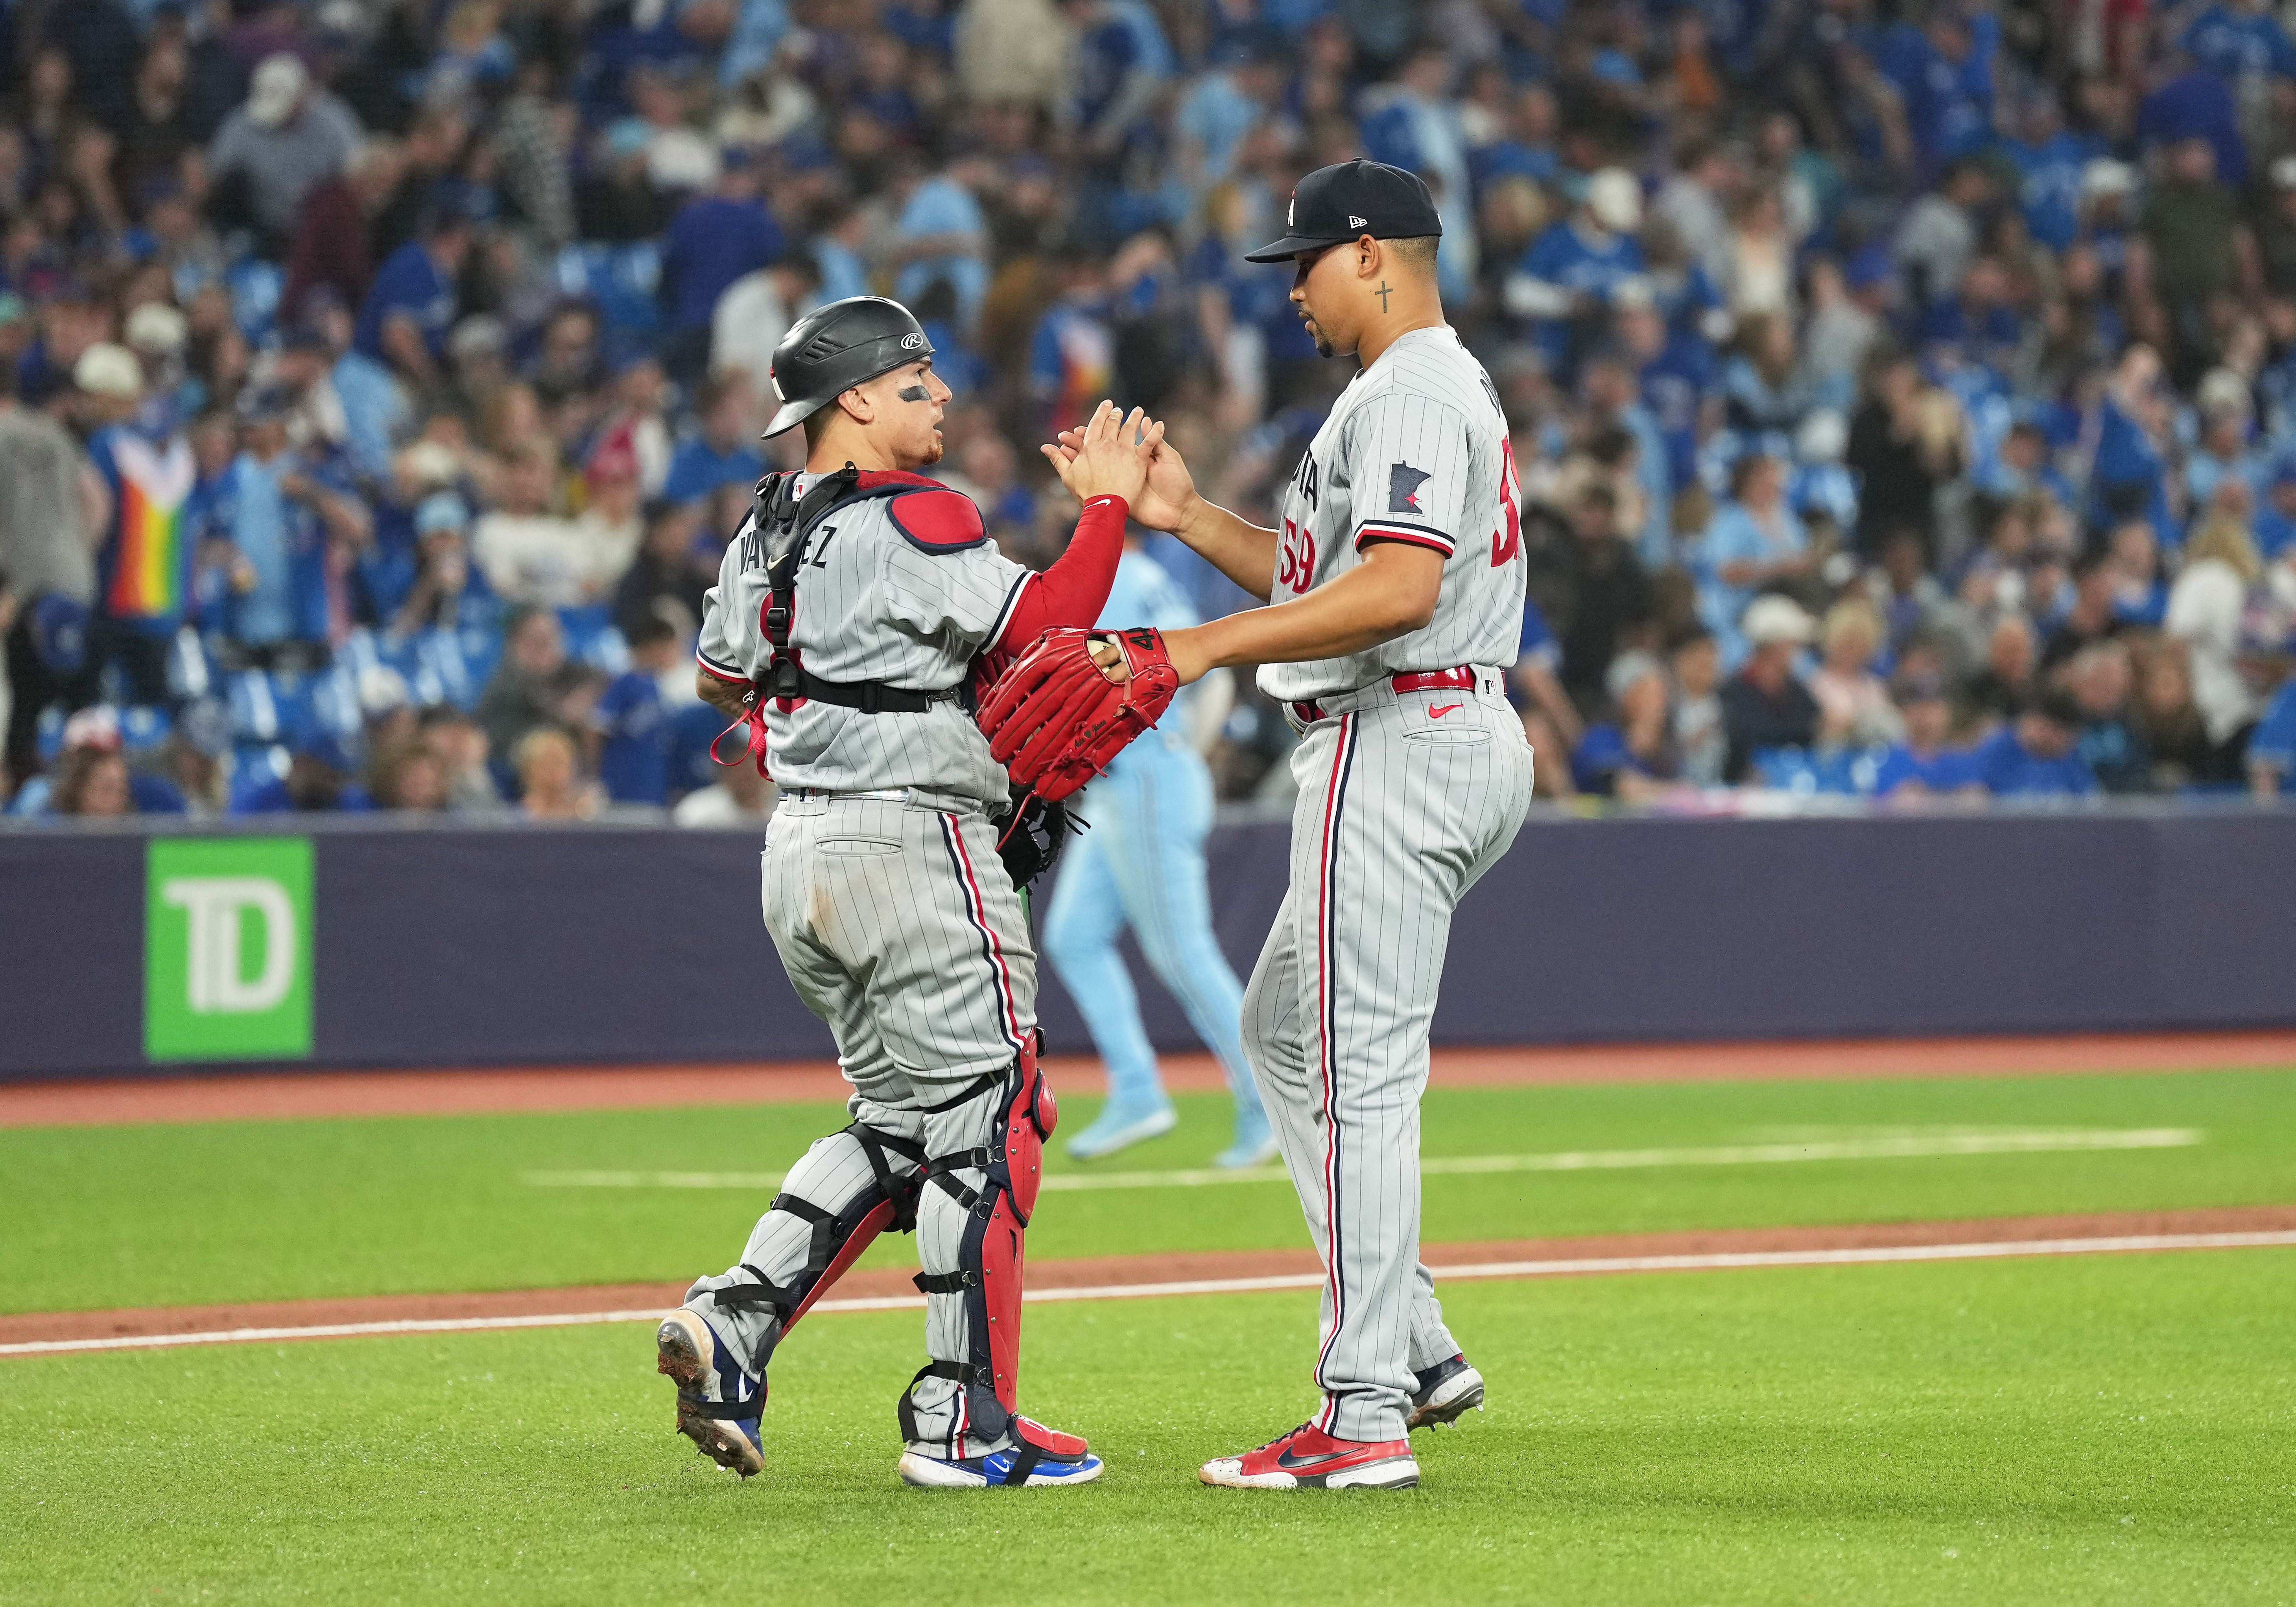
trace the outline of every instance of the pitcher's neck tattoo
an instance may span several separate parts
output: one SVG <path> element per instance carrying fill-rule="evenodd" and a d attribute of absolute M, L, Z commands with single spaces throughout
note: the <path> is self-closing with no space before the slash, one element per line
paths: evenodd
<path fill-rule="evenodd" d="M 1382 310 L 1383 315 L 1389 311 L 1388 299 L 1391 291 L 1383 279 L 1376 291 L 1382 300 Z"/>

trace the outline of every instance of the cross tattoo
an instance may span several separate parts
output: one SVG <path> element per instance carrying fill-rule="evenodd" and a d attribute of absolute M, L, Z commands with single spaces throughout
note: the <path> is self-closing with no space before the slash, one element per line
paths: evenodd
<path fill-rule="evenodd" d="M 1388 311 L 1388 299 L 1390 292 L 1390 287 L 1382 281 L 1376 292 L 1381 296 L 1382 315 Z"/>

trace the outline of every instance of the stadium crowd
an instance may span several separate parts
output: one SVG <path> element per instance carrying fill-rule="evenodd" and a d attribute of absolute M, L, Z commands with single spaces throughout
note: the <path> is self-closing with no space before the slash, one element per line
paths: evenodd
<path fill-rule="evenodd" d="M 1518 688 L 1547 794 L 1717 808 L 1740 789 L 1880 796 L 2296 790 L 2296 684 L 2282 687 L 2296 614 L 2296 45 L 2264 1 L 1442 0 L 0 0 L 0 624 L 6 626 L 4 779 L 17 815 L 371 809 L 580 816 L 626 805 L 725 823 L 758 816 L 768 790 L 706 754 L 718 722 L 689 685 L 700 600 L 760 474 L 797 442 L 758 443 L 770 350 L 792 317 L 821 299 L 889 291 L 924 319 L 954 391 L 941 473 L 979 501 L 1006 551 L 1049 562 L 1074 517 L 1033 449 L 1106 394 L 1162 415 L 1212 496 L 1260 520 L 1353 365 L 1319 360 L 1288 303 L 1289 268 L 1244 266 L 1307 168 L 1362 153 L 1419 171 L 1439 198 L 1446 304 L 1508 407 L 1530 582 Z M 1214 756 L 1226 797 L 1281 786 L 1289 732 L 1247 692 Z M 1166 537 L 1149 544 L 1209 612 L 1245 599 Z"/>

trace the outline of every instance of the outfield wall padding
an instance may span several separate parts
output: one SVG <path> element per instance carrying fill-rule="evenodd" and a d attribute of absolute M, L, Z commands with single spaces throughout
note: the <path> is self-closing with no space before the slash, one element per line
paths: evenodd
<path fill-rule="evenodd" d="M 1458 912 L 1434 1032 L 1439 1044 L 1506 1044 L 2288 1027 L 2296 1024 L 2296 811 L 1778 819 L 1536 819 Z M 754 835 L 648 827 L 365 827 L 332 823 L 316 831 L 311 1054 L 291 1063 L 340 1067 L 762 1060 L 826 1055 L 831 1040 L 792 994 L 760 926 Z M 0 833 L 0 1078 L 144 1071 L 145 834 L 45 831 Z M 1284 890 L 1284 824 L 1223 825 L 1210 844 L 1213 902 L 1222 945 L 1245 976 Z M 1152 1036 L 1161 1047 L 1193 1047 L 1185 1020 L 1132 953 Z M 1089 1047 L 1072 1004 L 1047 974 L 1041 1014 L 1054 1050 Z"/>

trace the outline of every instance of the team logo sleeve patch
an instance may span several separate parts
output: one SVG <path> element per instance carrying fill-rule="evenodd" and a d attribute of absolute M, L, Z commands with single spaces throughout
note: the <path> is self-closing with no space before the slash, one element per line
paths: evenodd
<path fill-rule="evenodd" d="M 988 539 L 980 511 L 971 499 L 952 489 L 938 488 L 898 495 L 890 503 L 889 511 L 895 528 L 913 546 L 930 553 L 952 553 L 981 546 Z"/>
<path fill-rule="evenodd" d="M 1390 464 L 1389 474 L 1389 496 L 1387 512 L 1398 514 L 1416 513 L 1423 512 L 1418 494 L 1419 489 L 1431 476 L 1429 472 L 1417 470 L 1405 462 Z"/>

